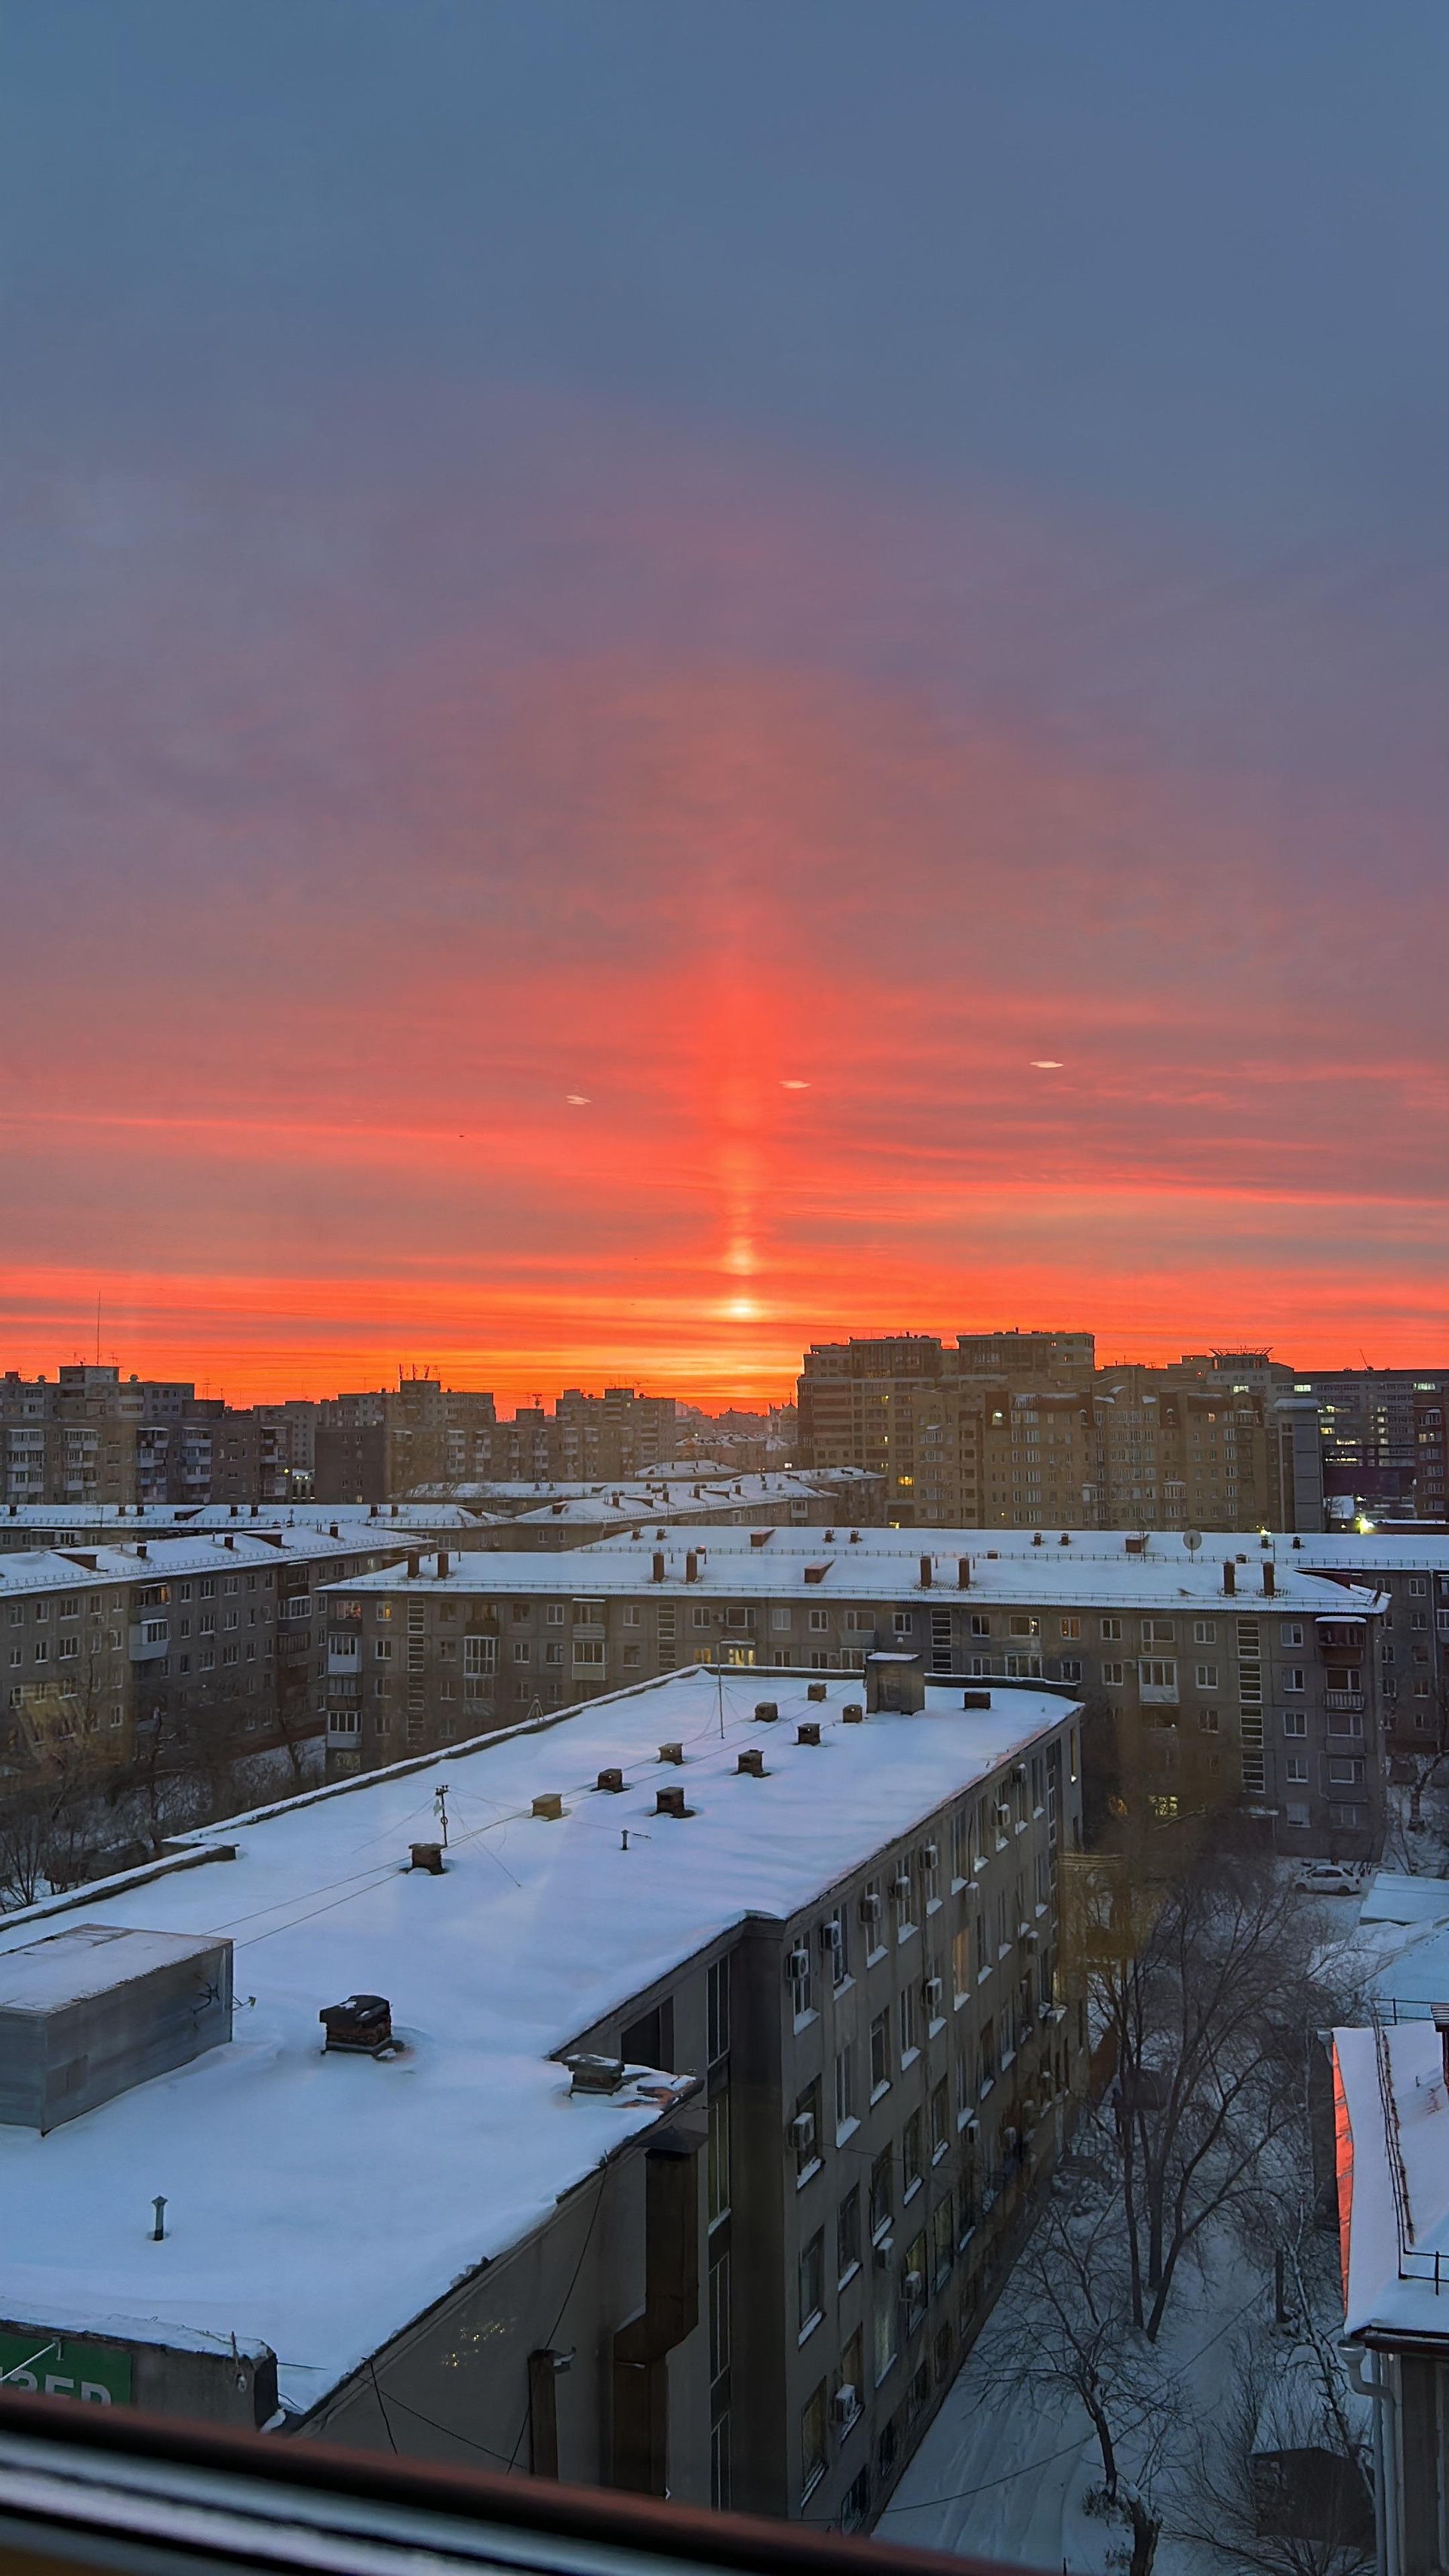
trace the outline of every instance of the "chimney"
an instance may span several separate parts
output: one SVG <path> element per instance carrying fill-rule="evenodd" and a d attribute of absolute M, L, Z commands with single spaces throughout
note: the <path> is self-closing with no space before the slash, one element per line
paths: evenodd
<path fill-rule="evenodd" d="M 696 1552 L 688 1551 L 686 1557 L 685 1577 L 686 1582 L 693 1583 L 698 1579 L 698 1558 Z"/>
<path fill-rule="evenodd" d="M 146 1559 L 148 1555 L 148 1547 L 146 1541 L 141 1541 L 137 1543 L 135 1552 L 138 1558 L 142 1559 Z"/>
<path fill-rule="evenodd" d="M 770 1700 L 761 1700 L 754 1705 L 754 1717 L 757 1722 L 770 1723 L 777 1721 L 779 1712 L 777 1702 Z"/>
<path fill-rule="evenodd" d="M 807 1687 L 807 1700 L 823 1702 L 827 1696 L 826 1685 L 822 1682 L 810 1682 Z"/>
<path fill-rule="evenodd" d="M 682 1787 L 659 1788 L 656 1798 L 656 1814 L 660 1816 L 670 1816 L 682 1819 L 688 1812 L 685 1802 L 685 1793 Z"/>
<path fill-rule="evenodd" d="M 748 1747 L 738 1754 L 737 1769 L 739 1774 L 761 1778 L 765 1777 L 763 1751 L 757 1747 Z"/>
<path fill-rule="evenodd" d="M 410 1870 L 436 1875 L 444 1874 L 444 1867 L 441 1844 L 422 1842 L 410 1844 Z"/>
<path fill-rule="evenodd" d="M 961 1556 L 958 1560 L 958 1588 L 964 1590 L 970 1587 L 970 1560 L 968 1556 Z"/>
<path fill-rule="evenodd" d="M 339 1534 L 338 1525 L 335 1521 L 329 1525 L 329 1535 L 332 1539 L 337 1540 Z"/>
<path fill-rule="evenodd" d="M 653 1552 L 652 1563 L 652 1580 L 657 1583 L 663 1583 L 665 1576 L 665 1557 L 662 1549 L 657 1549 Z"/>
<path fill-rule="evenodd" d="M 929 1554 L 922 1554 L 919 1561 L 919 1572 L 920 1588 L 925 1589 L 931 1588 L 932 1576 L 932 1560 Z"/>
<path fill-rule="evenodd" d="M 406 1563 L 408 1579 L 415 1580 L 420 1578 L 421 1559 L 418 1553 L 410 1553 L 407 1557 Z"/>
<path fill-rule="evenodd" d="M 440 1549 L 437 1555 L 437 1571 L 440 1578 L 446 1578 L 449 1573 L 449 1556 L 448 1551 Z"/>
<path fill-rule="evenodd" d="M 864 1709 L 860 1702 L 849 1702 L 844 1704 L 841 1714 L 843 1723 L 858 1724 L 864 1722 Z"/>
<path fill-rule="evenodd" d="M 808 1746 L 819 1746 L 822 1740 L 821 1736 L 820 1721 L 801 1721 L 797 1727 L 797 1744 Z"/>
<path fill-rule="evenodd" d="M 1234 1561 L 1225 1559 L 1223 1567 L 1223 1594 L 1230 1596 L 1235 1593 L 1236 1583 L 1236 1571 Z"/>
<path fill-rule="evenodd" d="M 1275 1567 L 1273 1561 L 1265 1559 L 1261 1565 L 1263 1595 L 1271 1597 L 1275 1591 Z"/>
<path fill-rule="evenodd" d="M 682 1743 L 670 1742 L 659 1745 L 659 1759 L 663 1763 L 682 1765 L 684 1758 Z"/>
<path fill-rule="evenodd" d="M 234 1549 L 234 1536 L 229 1532 L 225 1534 L 223 1544 L 228 1549 Z"/>
<path fill-rule="evenodd" d="M 536 1794 L 532 1801 L 532 1815 L 536 1818 L 547 1820 L 559 1820 L 564 1814 L 562 1795 L 556 1791 Z"/>
<path fill-rule="evenodd" d="M 623 1771 L 618 1767 L 607 1767 L 599 1771 L 596 1784 L 598 1791 L 617 1794 L 622 1792 L 625 1786 Z"/>

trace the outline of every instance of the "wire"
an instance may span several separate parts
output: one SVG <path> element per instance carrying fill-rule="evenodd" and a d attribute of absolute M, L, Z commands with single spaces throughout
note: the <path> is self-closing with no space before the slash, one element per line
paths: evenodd
<path fill-rule="evenodd" d="M 593 2205 L 575 2266 L 547 2339 L 548 2348 L 552 2346 L 575 2289 L 587 2255 L 602 2203 L 607 2174 L 606 2168 L 600 2174 Z M 515 2465 L 519 2448 L 529 2425 L 531 2407 L 527 2405 L 508 2462 L 510 2472 Z"/>

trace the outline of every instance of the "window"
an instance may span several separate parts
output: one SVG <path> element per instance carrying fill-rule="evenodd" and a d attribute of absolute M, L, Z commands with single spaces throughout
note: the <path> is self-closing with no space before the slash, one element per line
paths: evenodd
<path fill-rule="evenodd" d="M 512 1660 L 517 1665 L 526 1665 L 530 1660 L 531 1647 L 527 1640 L 514 1640 L 512 1648 Z"/>
<path fill-rule="evenodd" d="M 890 2083 L 890 2057 L 889 2016 L 887 2011 L 882 2011 L 872 2020 L 870 2032 L 870 2073 L 872 2102 L 878 2098 Z"/>
<path fill-rule="evenodd" d="M 1142 1621 L 1142 1642 L 1147 1645 L 1175 1643 L 1175 1622 L 1169 1619 L 1147 1618 Z"/>
<path fill-rule="evenodd" d="M 801 2424 L 802 2462 L 801 2499 L 806 2500 L 827 2472 L 827 2403 L 826 2382 L 822 2380 L 807 2400 L 802 2410 Z"/>
<path fill-rule="evenodd" d="M 1040 1619 L 1034 1615 L 1024 1614 L 1012 1614 L 1009 1619 L 1009 1632 L 1012 1637 L 1039 1637 L 1041 1630 Z"/>
<path fill-rule="evenodd" d="M 1361 1758 L 1330 1758 L 1328 1765 L 1328 1780 L 1333 1788 L 1363 1783 L 1365 1775 L 1365 1765 Z"/>
<path fill-rule="evenodd" d="M 1079 1683 L 1083 1677 L 1083 1665 L 1079 1658 L 1061 1658 L 1060 1663 L 1060 1677 L 1064 1682 Z"/>
<path fill-rule="evenodd" d="M 829 1613 L 822 1609 L 812 1608 L 809 1613 L 809 1628 L 812 1633 L 823 1634 L 828 1630 L 829 1620 Z"/>
<path fill-rule="evenodd" d="M 490 1635 L 469 1635 L 463 1639 L 463 1661 L 465 1680 L 478 1680 L 496 1673 L 497 1657 L 497 1638 Z"/>
<path fill-rule="evenodd" d="M 707 2062 L 713 2066 L 727 2055 L 730 2044 L 730 1958 L 727 1954 L 710 1965 L 707 1974 Z"/>
<path fill-rule="evenodd" d="M 770 1611 L 770 1625 L 772 1633 L 781 1634 L 789 1634 L 793 1618 L 790 1608 L 775 1606 Z"/>
<path fill-rule="evenodd" d="M 859 2267 L 861 2256 L 861 2218 L 859 2185 L 853 2185 L 842 2198 L 837 2211 L 837 2281 L 842 2287 Z"/>
<path fill-rule="evenodd" d="M 729 2250 L 721 2247 L 710 2262 L 708 2283 L 708 2315 L 709 2371 L 712 2390 L 723 2380 L 729 2369 L 731 2356 L 730 2291 L 731 2268 Z"/>
<path fill-rule="evenodd" d="M 931 2230 L 931 2289 L 938 2293 L 948 2283 L 955 2259 L 954 2196 L 948 2191 L 933 2215 Z"/>
<path fill-rule="evenodd" d="M 547 1625 L 562 1627 L 565 1623 L 565 1609 L 563 1603 L 549 1603 L 546 1608 L 545 1618 Z"/>
<path fill-rule="evenodd" d="M 605 1667 L 606 1655 L 605 1641 L 601 1639 L 588 1639 L 575 1636 L 573 1643 L 573 1666 L 575 1670 L 601 1670 Z"/>
<path fill-rule="evenodd" d="M 1217 1663 L 1199 1662 L 1195 1669 L 1196 1687 L 1200 1690 L 1214 1690 L 1218 1689 L 1219 1673 Z"/>
<path fill-rule="evenodd" d="M 903 2126 L 902 2137 L 903 2197 L 908 2201 L 923 2181 L 924 2165 L 921 2112 L 915 2111 L 910 2114 Z"/>
<path fill-rule="evenodd" d="M 972 1613 L 970 1620 L 970 1632 L 973 1637 L 988 1638 L 992 1632 L 990 1615 L 982 1613 Z"/>
<path fill-rule="evenodd" d="M 1217 1643 L 1217 1623 L 1212 1620 L 1196 1620 L 1193 1629 L 1194 1643 L 1198 1645 L 1208 1645 Z"/>
<path fill-rule="evenodd" d="M 1075 1640 L 1081 1637 L 1082 1630 L 1080 1617 L 1076 1615 L 1062 1616 L 1060 1623 L 1060 1634 L 1063 1640 Z"/>
<path fill-rule="evenodd" d="M 623 1608 L 622 1617 L 622 1623 L 625 1628 L 639 1628 L 642 1623 L 642 1613 L 638 1605 L 627 1605 Z"/>
<path fill-rule="evenodd" d="M 953 2000 L 958 2006 L 966 2000 L 970 1990 L 971 1970 L 969 1925 L 954 1933 L 951 1946 L 951 1973 Z"/>
<path fill-rule="evenodd" d="M 723 2088 L 710 2099 L 707 2112 L 706 2168 L 708 2222 L 712 2228 L 726 2217 L 731 2209 L 729 2091 Z"/>
<path fill-rule="evenodd" d="M 1305 1668 L 1286 1667 L 1281 1670 L 1280 1677 L 1281 1687 L 1285 1693 L 1302 1693 L 1305 1689 Z"/>
<path fill-rule="evenodd" d="M 877 2241 L 889 2232 L 893 2214 L 892 2150 L 888 2146 L 873 2160 L 869 2185 L 869 2222 L 872 2241 Z"/>
<path fill-rule="evenodd" d="M 837 2396 L 841 2433 L 857 2421 L 863 2411 L 863 2330 L 858 2326 L 843 2344 Z M 863 2499 L 860 2510 L 862 2515 L 865 2508 Z"/>
<path fill-rule="evenodd" d="M 1107 1686 L 1122 1686 L 1125 1679 L 1125 1667 L 1121 1661 L 1104 1661 L 1101 1668 L 1102 1682 Z"/>
<path fill-rule="evenodd" d="M 821 2168 L 821 2082 L 817 2077 L 798 2094 L 791 2128 L 797 2186 Z"/>
<path fill-rule="evenodd" d="M 1285 1758 L 1284 1769 L 1285 1782 L 1292 1784 L 1306 1784 L 1308 1780 L 1308 1764 L 1306 1756 L 1291 1756 Z"/>
<path fill-rule="evenodd" d="M 878 2281 L 873 2321 L 873 2369 L 875 2384 L 879 2386 L 895 2363 L 898 2351 L 898 2300 L 894 2286 L 888 2279 Z M 896 2445 L 895 2428 L 893 2422 L 882 2432 L 880 2444 L 882 2475 L 887 2475 L 894 2464 Z"/>
<path fill-rule="evenodd" d="M 817 2231 L 809 2240 L 800 2257 L 798 2276 L 799 2316 L 798 2328 L 799 2338 L 802 2342 L 821 2322 L 824 2300 L 824 2231 Z"/>
<path fill-rule="evenodd" d="M 899 2055 L 902 2069 L 909 2063 L 917 2051 L 919 2043 L 918 2013 L 916 1989 L 913 1982 L 907 1982 L 897 1999 L 898 2015 Z"/>
<path fill-rule="evenodd" d="M 836 2052 L 834 2064 L 834 2094 L 837 2135 L 855 2122 L 853 2045 L 848 2041 Z"/>
<path fill-rule="evenodd" d="M 1306 1713 L 1302 1711 L 1287 1711 L 1283 1717 L 1283 1732 L 1286 1737 L 1302 1737 L 1306 1735 Z"/>
<path fill-rule="evenodd" d="M 1122 1634 L 1122 1623 L 1119 1617 L 1103 1617 L 1100 1622 L 1100 1636 L 1105 1641 L 1120 1641 Z"/>
<path fill-rule="evenodd" d="M 1286 1648 L 1301 1648 L 1305 1641 L 1304 1629 L 1301 1623 L 1285 1622 L 1280 1626 L 1280 1642 Z"/>

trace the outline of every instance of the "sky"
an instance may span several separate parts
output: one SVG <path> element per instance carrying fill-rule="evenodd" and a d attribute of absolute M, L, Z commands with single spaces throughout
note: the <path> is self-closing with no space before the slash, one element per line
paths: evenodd
<path fill-rule="evenodd" d="M 1301 1365 L 1449 1362 L 1447 872 L 1449 21 L 1441 7 L 1039 0 L 67 0 L 0 3 L 0 1364 L 102 1356 L 247 1398 L 383 1382 L 415 1364 L 513 1400 L 607 1379 L 723 1402 L 788 1394 L 805 1344 L 852 1330 L 1086 1326 L 1112 1357 L 1264 1341 Z"/>

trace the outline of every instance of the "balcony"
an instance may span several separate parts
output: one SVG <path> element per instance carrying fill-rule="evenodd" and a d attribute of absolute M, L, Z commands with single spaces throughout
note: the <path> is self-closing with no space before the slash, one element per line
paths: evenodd
<path fill-rule="evenodd" d="M 1365 1696 L 1362 1691 L 1348 1690 L 1337 1690 L 1330 1688 L 1325 1692 L 1325 1706 L 1330 1713 L 1343 1712 L 1362 1713 L 1365 1703 Z"/>
<path fill-rule="evenodd" d="M 148 1663 L 165 1657 L 169 1651 L 169 1621 L 164 1618 L 151 1618 L 132 1623 L 130 1630 L 130 1655 L 133 1662 Z"/>

